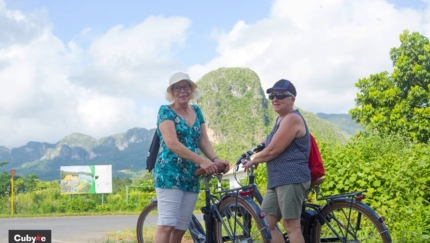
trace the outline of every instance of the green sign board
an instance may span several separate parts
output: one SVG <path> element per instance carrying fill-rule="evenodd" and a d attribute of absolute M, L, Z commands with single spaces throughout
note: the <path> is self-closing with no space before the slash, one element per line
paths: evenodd
<path fill-rule="evenodd" d="M 61 189 L 61 193 L 68 194 L 83 194 L 106 193 L 112 193 L 112 169 L 111 165 L 84 165 L 80 166 L 60 166 Z"/>

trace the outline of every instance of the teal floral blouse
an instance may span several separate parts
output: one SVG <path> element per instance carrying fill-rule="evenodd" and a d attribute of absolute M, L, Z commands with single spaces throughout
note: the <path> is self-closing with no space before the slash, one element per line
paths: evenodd
<path fill-rule="evenodd" d="M 200 179 L 195 177 L 194 174 L 199 167 L 198 165 L 188 160 L 181 158 L 171 151 L 168 148 L 164 142 L 162 135 L 157 127 L 157 132 L 160 137 L 160 147 L 156 163 L 154 169 L 154 186 L 158 188 L 171 189 L 178 189 L 191 192 L 199 192 L 200 188 Z M 160 123 L 166 120 L 170 120 L 174 122 L 178 140 L 185 146 L 196 154 L 200 154 L 198 140 L 201 134 L 200 125 L 205 122 L 200 108 L 196 105 L 192 105 L 192 107 L 196 113 L 197 117 L 193 126 L 188 126 L 184 120 L 168 105 L 162 105 L 158 111 L 157 126 L 158 127 Z"/>

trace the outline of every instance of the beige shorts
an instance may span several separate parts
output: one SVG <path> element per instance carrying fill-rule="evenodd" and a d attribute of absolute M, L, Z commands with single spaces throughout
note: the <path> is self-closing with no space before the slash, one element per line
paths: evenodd
<path fill-rule="evenodd" d="M 278 220 L 283 219 L 296 219 L 300 218 L 303 204 L 305 197 L 306 192 L 310 186 L 310 181 L 304 183 L 283 185 L 272 189 L 268 189 L 264 197 L 261 208 L 268 215 L 275 216 Z"/>

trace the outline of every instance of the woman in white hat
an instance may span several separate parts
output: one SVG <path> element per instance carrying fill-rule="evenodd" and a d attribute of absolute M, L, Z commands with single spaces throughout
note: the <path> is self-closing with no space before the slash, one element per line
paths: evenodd
<path fill-rule="evenodd" d="M 168 105 L 162 105 L 159 110 L 157 120 L 157 132 L 160 137 L 160 148 L 154 170 L 154 184 L 156 189 L 158 204 L 158 226 L 154 241 L 158 243 L 166 243 L 181 242 L 183 236 L 189 225 L 198 196 L 200 184 L 200 179 L 193 176 L 197 168 L 203 168 L 208 174 L 218 172 L 214 162 L 226 164 L 225 172 L 229 171 L 229 161 L 218 159 L 209 140 L 203 114 L 197 105 L 190 105 L 190 100 L 198 96 L 197 86 L 186 73 L 178 72 L 171 76 L 167 90 L 167 100 L 172 103 Z M 200 151 L 206 156 L 202 158 Z"/>

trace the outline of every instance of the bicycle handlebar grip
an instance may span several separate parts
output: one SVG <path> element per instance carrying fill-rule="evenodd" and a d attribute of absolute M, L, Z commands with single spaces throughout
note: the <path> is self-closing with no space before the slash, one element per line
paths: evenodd
<path fill-rule="evenodd" d="M 216 163 L 214 162 L 218 169 L 218 172 L 216 173 L 220 173 L 224 171 L 225 169 L 225 165 L 221 163 Z M 202 168 L 198 168 L 200 169 L 197 169 L 195 173 L 195 177 L 197 177 L 201 175 L 206 173 L 204 169 Z"/>
<path fill-rule="evenodd" d="M 265 147 L 265 143 L 261 143 L 255 147 L 254 152 L 258 152 L 262 151 Z"/>

